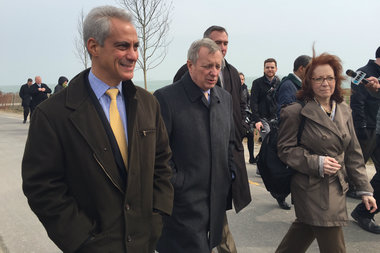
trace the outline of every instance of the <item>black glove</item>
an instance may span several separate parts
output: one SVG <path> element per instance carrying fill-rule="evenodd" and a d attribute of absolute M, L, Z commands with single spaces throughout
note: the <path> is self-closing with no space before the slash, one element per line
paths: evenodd
<path fill-rule="evenodd" d="M 365 140 L 369 137 L 368 136 L 366 128 L 360 128 L 356 129 L 357 138 L 361 140 Z"/>

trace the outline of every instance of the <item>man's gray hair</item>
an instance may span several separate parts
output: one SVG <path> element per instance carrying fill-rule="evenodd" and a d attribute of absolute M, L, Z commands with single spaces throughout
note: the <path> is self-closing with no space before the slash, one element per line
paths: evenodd
<path fill-rule="evenodd" d="M 203 39 L 195 41 L 192 43 L 188 51 L 187 59 L 193 63 L 194 64 L 196 64 L 197 61 L 199 56 L 199 51 L 201 47 L 206 47 L 209 51 L 210 54 L 212 54 L 218 51 L 222 52 L 221 51 L 218 45 L 212 40 L 208 38 L 203 38 Z"/>
<path fill-rule="evenodd" d="M 123 9 L 112 6 L 99 6 L 101 7 L 96 7 L 91 10 L 88 14 L 84 21 L 83 26 L 83 38 L 85 47 L 87 47 L 87 42 L 90 38 L 94 38 L 99 45 L 104 46 L 104 42 L 110 33 L 110 19 L 115 18 L 126 21 L 132 23 L 133 17 L 129 12 L 127 12 Z"/>

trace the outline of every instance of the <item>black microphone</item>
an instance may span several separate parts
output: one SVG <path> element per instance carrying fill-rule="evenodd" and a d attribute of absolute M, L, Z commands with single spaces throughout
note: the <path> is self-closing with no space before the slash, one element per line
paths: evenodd
<path fill-rule="evenodd" d="M 365 72 L 359 71 L 356 72 L 350 69 L 349 68 L 346 72 L 346 74 L 352 78 L 351 82 L 356 85 L 359 85 L 361 83 L 365 85 L 369 83 L 365 78 L 366 74 Z"/>

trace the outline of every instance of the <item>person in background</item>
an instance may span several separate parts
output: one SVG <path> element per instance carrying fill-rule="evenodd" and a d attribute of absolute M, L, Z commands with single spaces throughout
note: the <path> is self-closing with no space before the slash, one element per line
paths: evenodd
<path fill-rule="evenodd" d="M 301 55 L 295 59 L 293 66 L 293 73 L 289 73 L 289 75 L 283 78 L 280 83 L 277 87 L 275 93 L 275 98 L 277 105 L 277 118 L 276 122 L 275 127 L 278 127 L 278 123 L 280 120 L 280 114 L 281 108 L 296 101 L 296 95 L 297 91 L 301 89 L 302 85 L 302 80 L 304 76 L 305 69 L 312 57 L 305 55 Z M 277 200 L 280 207 L 286 210 L 290 209 L 291 206 L 283 200 L 287 199 L 288 194 L 283 194 L 271 192 L 271 195 Z"/>
<path fill-rule="evenodd" d="M 301 89 L 303 79 L 305 70 L 311 59 L 311 57 L 306 55 L 301 55 L 295 59 L 293 66 L 293 73 L 289 73 L 289 75 L 283 78 L 281 82 L 277 88 L 276 94 L 277 112 L 277 119 L 280 120 L 280 112 L 282 107 L 286 105 L 290 104 L 296 101 L 296 95 L 297 91 Z"/>
<path fill-rule="evenodd" d="M 32 98 L 30 93 L 32 84 L 33 84 L 33 80 L 31 78 L 27 78 L 27 83 L 22 85 L 19 92 L 19 96 L 21 97 L 22 101 L 23 112 L 24 118 L 23 123 L 25 124 L 26 122 L 30 111 L 31 101 Z M 31 116 L 31 113 L 30 114 Z"/>
<path fill-rule="evenodd" d="M 223 225 L 227 203 L 227 196 L 236 170 L 232 161 L 232 153 L 234 142 L 234 127 L 231 96 L 227 91 L 216 85 L 222 65 L 223 55 L 216 43 L 209 38 L 204 39 L 193 42 L 188 51 L 188 71 L 179 81 L 158 90 L 154 94 L 160 103 L 162 115 L 168 132 L 169 140 L 173 155 L 170 162 L 173 173 L 172 183 L 175 190 L 175 196 L 172 216 L 164 217 L 164 225 L 161 237 L 157 245 L 157 251 L 161 253 L 184 252 L 210 253 L 221 242 Z"/>
<path fill-rule="evenodd" d="M 376 173 L 371 180 L 371 184 L 374 189 L 374 197 L 378 200 L 380 193 L 380 147 L 376 141 L 376 135 L 377 127 L 376 118 L 380 109 L 380 97 L 378 92 L 372 92 L 370 87 L 366 87 L 362 84 L 356 85 L 352 83 L 351 85 L 352 89 L 351 102 L 352 114 L 354 121 L 355 130 L 362 150 L 365 164 L 371 157 L 376 170 Z M 380 226 L 375 223 L 374 216 L 378 211 L 369 213 L 364 204 L 359 203 L 350 215 L 357 221 L 358 225 L 367 231 L 377 234 L 380 234 Z M 380 76 L 380 48 L 379 46 L 375 54 L 376 60 L 371 60 L 363 67 L 358 69 L 366 73 L 366 77 L 371 77 L 371 83 L 375 84 Z M 347 194 L 348 196 L 357 198 L 360 193 L 350 184 L 350 190 Z"/>
<path fill-rule="evenodd" d="M 66 87 L 67 87 L 68 81 L 68 80 L 65 76 L 61 76 L 60 78 L 59 76 L 58 83 L 55 87 L 54 89 L 54 93 L 52 94 L 54 94 L 62 90 Z"/>
<path fill-rule="evenodd" d="M 224 27 L 213 25 L 206 29 L 203 35 L 203 38 L 208 38 L 214 41 L 220 48 L 224 58 L 222 69 L 219 74 L 219 79 L 217 85 L 223 88 L 230 93 L 232 97 L 234 125 L 235 132 L 233 153 L 234 163 L 236 166 L 236 176 L 232 184 L 231 191 L 229 196 L 227 209 L 232 209 L 232 201 L 237 214 L 251 202 L 251 197 L 244 154 L 244 148 L 242 142 L 242 136 L 244 136 L 247 130 L 244 123 L 245 117 L 245 102 L 241 100 L 241 81 L 237 69 L 227 61 L 225 57 L 227 53 L 229 42 L 228 33 Z M 223 233 L 221 245 L 217 247 L 219 253 L 233 253 L 237 252 L 235 243 L 232 235 L 229 229 L 227 216 L 225 216 Z M 187 64 L 184 64 L 177 72 L 172 82 L 175 82 L 181 79 L 184 74 L 188 71 Z"/>
<path fill-rule="evenodd" d="M 32 97 L 32 99 L 30 107 L 31 111 L 31 115 L 32 115 L 35 108 L 42 102 L 48 98 L 48 94 L 49 94 L 52 92 L 50 88 L 44 83 L 42 83 L 42 80 L 40 76 L 36 76 L 35 78 L 35 82 L 30 88 L 30 93 Z"/>
<path fill-rule="evenodd" d="M 255 127 L 260 133 L 261 138 L 264 139 L 265 135 L 270 132 L 270 121 L 276 119 L 276 110 L 277 108 L 274 99 L 274 93 L 277 87 L 281 80 L 276 76 L 277 68 L 277 61 L 273 58 L 269 58 L 264 61 L 264 74 L 261 78 L 256 79 L 252 82 L 250 102 L 252 113 L 252 117 L 255 124 Z"/>
<path fill-rule="evenodd" d="M 71 80 L 67 88 L 53 96 L 37 107 L 32 118 L 22 164 L 23 191 L 32 210 L 44 226 L 49 237 L 63 252 L 90 253 L 120 252 L 152 253 L 161 234 L 162 226 L 162 215 L 170 215 L 173 203 L 173 188 L 170 182 L 171 170 L 168 163 L 171 156 L 167 133 L 160 112 L 158 103 L 152 94 L 133 84 L 132 80 L 137 59 L 139 43 L 137 33 L 132 21 L 132 15 L 123 9 L 110 6 L 101 6 L 90 10 L 83 23 L 84 42 L 91 57 L 91 68 L 83 71 Z"/>
<path fill-rule="evenodd" d="M 294 103 L 282 109 L 278 135 L 278 154 L 280 159 L 296 171 L 291 182 L 291 190 L 292 198 L 295 208 L 296 219 L 292 224 L 276 251 L 278 253 L 292 253 L 305 252 L 313 241 L 317 240 L 320 252 L 346 252 L 342 226 L 347 224 L 346 192 L 348 188 L 347 177 L 351 180 L 360 193 L 366 209 L 373 213 L 377 208 L 376 202 L 372 195 L 373 190 L 369 182 L 359 143 L 356 137 L 352 117 L 349 106 L 344 102 L 341 85 L 343 81 L 341 60 L 332 54 L 322 54 L 316 57 L 313 51 L 313 57 L 310 63 L 306 68 L 302 88 L 297 94 L 297 99 L 304 102 L 304 107 L 299 103 Z M 301 117 L 305 118 L 304 129 L 298 143 L 298 126 L 301 121 Z"/>
<path fill-rule="evenodd" d="M 276 60 L 272 58 L 269 58 L 264 61 L 264 75 L 261 77 L 253 81 L 251 91 L 251 99 L 250 103 L 252 112 L 252 119 L 255 125 L 255 128 L 259 131 L 261 139 L 264 140 L 265 136 L 269 133 L 271 126 L 277 122 L 276 117 L 277 105 L 275 99 L 275 92 L 280 82 L 279 78 L 276 76 L 277 68 L 277 64 Z M 278 194 L 271 192 L 271 194 L 276 200 L 280 208 L 287 210 L 291 209 L 291 206 L 285 201 L 286 197 L 282 194 Z M 256 173 L 259 177 L 260 175 L 257 168 Z"/>
<path fill-rule="evenodd" d="M 243 73 L 239 71 L 239 74 L 241 82 L 241 92 L 242 100 L 246 102 L 246 107 L 245 111 L 247 112 L 245 117 L 251 117 L 250 100 L 250 96 L 247 85 L 245 83 L 245 77 Z M 242 138 L 246 137 L 247 139 L 247 145 L 249 153 L 249 163 L 251 164 L 255 163 L 254 150 L 254 134 L 251 130 L 249 125 L 245 128 L 247 128 L 246 135 Z M 248 122 L 245 123 L 249 124 Z"/>

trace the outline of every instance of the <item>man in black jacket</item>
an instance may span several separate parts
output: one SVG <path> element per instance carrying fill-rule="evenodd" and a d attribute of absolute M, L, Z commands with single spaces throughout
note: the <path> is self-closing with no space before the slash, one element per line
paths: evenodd
<path fill-rule="evenodd" d="M 274 99 L 274 92 L 277 86 L 280 82 L 279 78 L 275 75 L 277 71 L 277 61 L 273 58 L 269 58 L 264 61 L 264 75 L 261 77 L 253 81 L 251 89 L 251 101 L 252 117 L 255 124 L 256 129 L 260 132 L 262 139 L 266 136 L 263 133 L 266 133 L 270 131 L 269 124 L 270 120 L 276 119 L 276 105 Z"/>
<path fill-rule="evenodd" d="M 380 191 L 380 146 L 376 144 L 376 117 L 379 110 L 380 100 L 380 96 L 373 96 L 363 84 L 356 85 L 351 83 L 352 92 L 350 106 L 351 104 L 352 114 L 354 122 L 355 131 L 360 144 L 365 162 L 371 157 L 375 167 L 376 173 L 372 179 L 371 184 L 374 189 L 374 198 L 379 201 Z M 378 210 L 371 214 L 365 207 L 364 204 L 358 204 L 351 215 L 363 229 L 373 233 L 380 234 L 380 226 L 374 222 L 374 214 L 378 212 Z M 366 77 L 372 76 L 378 78 L 380 77 L 380 46 L 376 52 L 376 60 L 370 60 L 364 67 L 357 69 L 366 73 Z M 351 197 L 356 197 L 356 192 L 351 186 L 347 195 Z"/>
<path fill-rule="evenodd" d="M 23 123 L 26 123 L 30 110 L 31 99 L 32 99 L 30 92 L 33 81 L 31 78 L 28 78 L 27 83 L 22 85 L 19 92 L 19 96 L 21 97 L 22 101 L 22 105 L 24 114 L 24 118 Z"/>
<path fill-rule="evenodd" d="M 245 103 L 241 98 L 241 81 L 237 69 L 227 62 L 228 61 L 224 58 L 224 65 L 219 75 L 219 79 L 217 84 L 230 93 L 232 97 L 234 126 L 235 130 L 233 156 L 233 161 L 236 167 L 236 173 L 235 178 L 232 184 L 231 195 L 228 201 L 228 209 L 232 209 L 231 196 L 235 210 L 237 213 L 249 204 L 251 200 L 248 178 L 244 156 L 244 149 L 242 143 L 242 139 L 247 129 L 243 126 L 243 121 L 245 117 Z M 218 26 L 210 26 L 204 33 L 203 37 L 212 39 L 220 48 L 224 57 L 226 55 L 228 47 L 228 34 L 225 28 Z M 227 218 L 225 218 L 225 222 L 223 230 L 223 236 L 221 245 L 218 248 L 218 252 L 223 253 L 236 252 L 235 244 L 232 236 L 229 230 L 228 225 Z M 173 80 L 175 82 L 181 79 L 188 70 L 185 63 L 177 72 Z"/>
<path fill-rule="evenodd" d="M 31 112 L 31 116 L 36 106 L 48 98 L 48 95 L 46 94 L 50 94 L 52 92 L 50 88 L 44 83 L 42 83 L 42 80 L 40 76 L 36 76 L 35 78 L 35 82 L 31 87 L 30 93 L 32 97 L 32 101 L 30 106 Z"/>
<path fill-rule="evenodd" d="M 275 99 L 275 94 L 276 89 L 280 82 L 279 78 L 275 75 L 277 71 L 277 61 L 273 58 L 269 58 L 264 61 L 264 75 L 261 77 L 253 81 L 251 91 L 251 99 L 252 119 L 255 123 L 255 127 L 259 132 L 262 139 L 269 133 L 270 129 L 270 123 L 276 120 L 277 105 Z M 277 200 L 278 204 L 282 209 L 288 210 L 292 207 L 285 201 L 287 195 L 280 194 L 276 194 L 271 192 L 272 196 Z M 259 174 L 258 170 L 257 172 L 258 176 Z"/>

